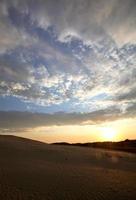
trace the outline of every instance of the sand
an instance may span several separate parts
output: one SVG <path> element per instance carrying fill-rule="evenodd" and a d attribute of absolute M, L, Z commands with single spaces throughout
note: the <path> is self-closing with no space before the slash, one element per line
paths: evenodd
<path fill-rule="evenodd" d="M 0 200 L 73 200 L 134 200 L 136 197 L 136 154 L 121 152 L 96 149 L 90 148 L 67 146 L 51 145 L 12 136 L 0 136 Z"/>

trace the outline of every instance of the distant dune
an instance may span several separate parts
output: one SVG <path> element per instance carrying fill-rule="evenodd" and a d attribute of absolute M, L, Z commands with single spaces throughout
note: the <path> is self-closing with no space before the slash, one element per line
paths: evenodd
<path fill-rule="evenodd" d="M 27 139 L 11 136 L 0 136 L 0 200 L 134 200 L 136 196 L 136 154 L 118 151 L 109 151 L 104 149 L 90 148 L 92 147 L 82 148 L 81 146 L 63 145 L 51 145 Z"/>
<path fill-rule="evenodd" d="M 128 140 L 117 142 L 101 142 L 85 143 L 70 143 L 62 142 L 54 143 L 52 144 L 63 145 L 68 145 L 79 146 L 86 147 L 101 148 L 111 150 L 125 151 L 126 152 L 136 153 L 136 140 L 130 140 L 126 139 Z"/>

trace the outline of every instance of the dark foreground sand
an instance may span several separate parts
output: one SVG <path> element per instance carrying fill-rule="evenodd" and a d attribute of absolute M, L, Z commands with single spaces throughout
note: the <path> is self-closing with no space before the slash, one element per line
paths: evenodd
<path fill-rule="evenodd" d="M 107 200 L 132 200 L 136 199 L 136 155 L 128 153 L 103 150 L 89 148 L 79 147 L 65 146 L 49 145 L 25 139 L 9 136 L 0 136 L 0 200 L 28 200 L 26 199 L 35 200 Z"/>

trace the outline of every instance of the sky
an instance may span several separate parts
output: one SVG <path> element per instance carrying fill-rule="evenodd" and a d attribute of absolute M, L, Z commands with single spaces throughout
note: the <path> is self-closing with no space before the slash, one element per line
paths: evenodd
<path fill-rule="evenodd" d="M 81 142 L 104 141 L 111 140 L 115 141 L 127 139 L 136 139 L 136 0 L 32 0 L 1 0 L 0 3 L 0 134 L 11 134 L 34 139 L 46 142 L 56 142 L 60 141 L 75 142 Z"/>

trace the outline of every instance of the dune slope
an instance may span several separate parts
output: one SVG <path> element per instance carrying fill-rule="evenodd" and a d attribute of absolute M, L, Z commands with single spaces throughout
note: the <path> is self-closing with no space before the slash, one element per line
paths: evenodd
<path fill-rule="evenodd" d="M 99 200 L 116 199 L 131 200 L 135 199 L 136 193 L 136 155 L 129 153 L 88 148 L 69 146 L 50 145 L 35 141 L 11 136 L 0 136 L 0 200 L 25 200 L 29 199 L 36 200 L 88 200 Z"/>

